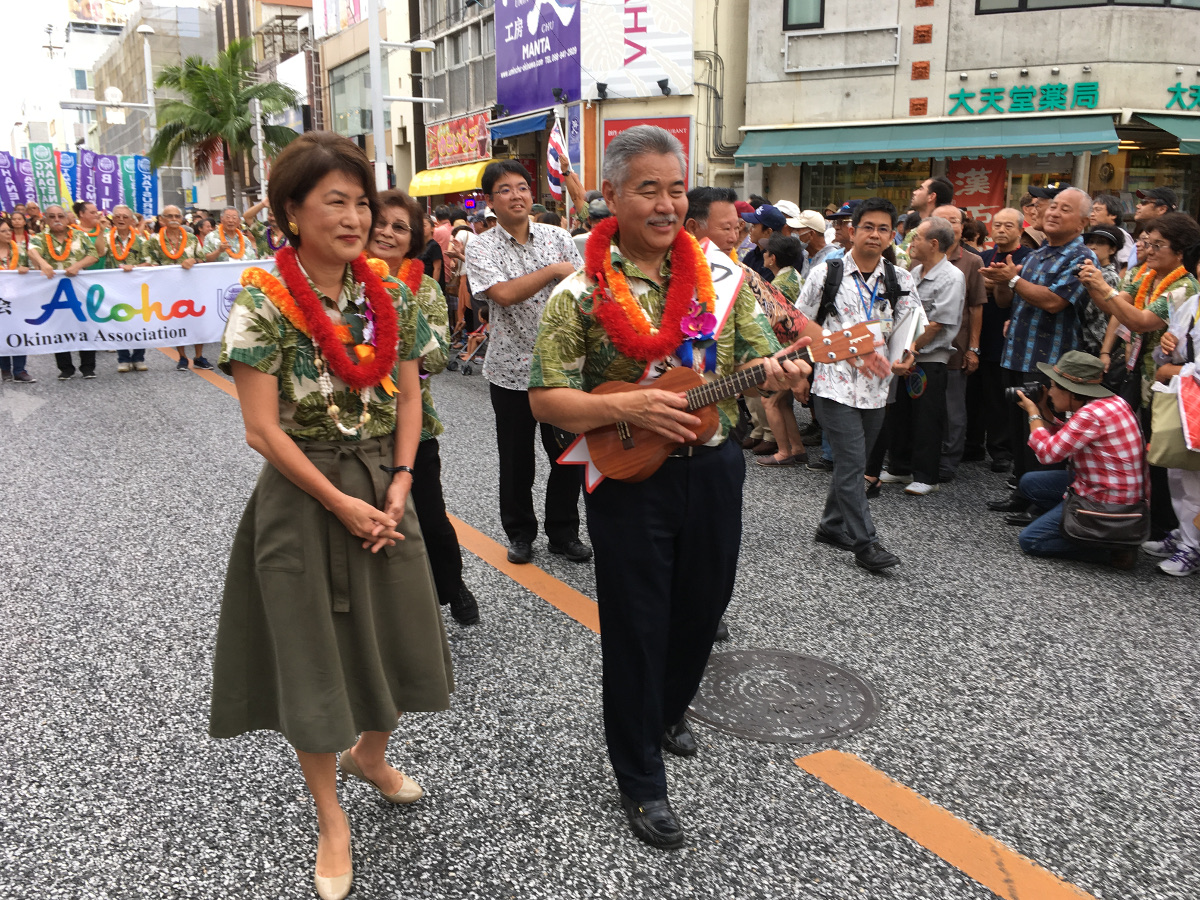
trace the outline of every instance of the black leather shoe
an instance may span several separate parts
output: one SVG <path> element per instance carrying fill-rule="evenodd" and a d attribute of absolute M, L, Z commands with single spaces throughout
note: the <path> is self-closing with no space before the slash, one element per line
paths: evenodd
<path fill-rule="evenodd" d="M 468 626 L 475 624 L 479 621 L 479 612 L 476 599 L 472 593 L 464 584 L 460 584 L 459 592 L 450 605 L 452 617 L 461 625 Z"/>
<path fill-rule="evenodd" d="M 525 541 L 512 541 L 507 554 L 507 558 L 510 563 L 519 564 L 526 564 L 531 562 L 532 556 L 532 549 L 531 542 Z"/>
<path fill-rule="evenodd" d="M 1014 526 L 1024 527 L 1036 520 L 1037 516 L 1026 509 L 1023 511 L 1011 513 L 1005 516 L 1004 520 L 1006 524 Z"/>
<path fill-rule="evenodd" d="M 991 471 L 999 473 L 1007 472 L 1011 469 L 1012 463 L 1010 459 L 993 459 L 991 463 Z"/>
<path fill-rule="evenodd" d="M 878 572 L 897 565 L 901 562 L 898 557 L 885 549 L 877 542 L 872 544 L 866 549 L 855 554 L 856 565 L 873 572 Z"/>
<path fill-rule="evenodd" d="M 839 549 L 849 551 L 853 551 L 853 545 L 839 537 L 831 534 L 818 526 L 814 534 L 814 541 L 820 543 L 832 546 Z"/>
<path fill-rule="evenodd" d="M 723 618 L 719 622 L 714 637 L 714 641 L 725 642 L 730 639 L 730 633 L 728 627 Z"/>
<path fill-rule="evenodd" d="M 549 548 L 552 553 L 564 555 L 570 560 L 576 562 L 584 562 L 592 557 L 592 549 L 578 539 L 574 539 L 560 545 L 550 543 Z"/>
<path fill-rule="evenodd" d="M 686 757 L 697 755 L 698 746 L 687 720 L 684 718 L 674 725 L 668 726 L 663 735 L 662 742 L 663 748 L 674 755 Z"/>
<path fill-rule="evenodd" d="M 988 509 L 992 511 L 1012 513 L 1026 511 L 1029 505 L 1029 501 L 1014 493 L 1005 498 L 1001 499 L 989 500 L 986 505 Z"/>
<path fill-rule="evenodd" d="M 621 802 L 627 816 L 630 828 L 639 839 L 655 847 L 668 850 L 679 848 L 684 842 L 684 833 L 670 806 L 669 800 L 665 798 L 645 801 L 632 801 L 622 793 Z"/>

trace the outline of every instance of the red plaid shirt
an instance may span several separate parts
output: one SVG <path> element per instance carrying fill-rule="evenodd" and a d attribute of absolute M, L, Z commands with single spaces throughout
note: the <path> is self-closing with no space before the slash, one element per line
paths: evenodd
<path fill-rule="evenodd" d="M 1062 426 L 1036 428 L 1030 436 L 1029 445 L 1039 460 L 1046 465 L 1069 460 L 1075 472 L 1072 488 L 1081 496 L 1103 502 L 1128 504 L 1138 502 L 1145 497 L 1144 441 L 1135 415 L 1126 401 L 1116 396 L 1089 401 Z"/>

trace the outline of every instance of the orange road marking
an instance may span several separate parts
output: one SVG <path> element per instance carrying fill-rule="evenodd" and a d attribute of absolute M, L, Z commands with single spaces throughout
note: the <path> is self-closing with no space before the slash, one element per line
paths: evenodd
<path fill-rule="evenodd" d="M 595 601 L 539 568 L 530 564 L 512 564 L 507 561 L 507 548 L 456 517 L 449 516 L 456 530 L 461 545 L 482 560 L 594 632 L 599 633 L 598 607 Z"/>
<path fill-rule="evenodd" d="M 237 392 L 234 383 L 218 375 L 213 371 L 191 367 L 189 371 L 220 388 L 232 397 L 237 398 Z M 159 348 L 159 350 L 166 356 L 171 359 L 178 360 L 178 355 L 165 348 Z"/>
<path fill-rule="evenodd" d="M 833 750 L 827 750 L 796 759 L 795 764 L 883 820 L 1005 900 L 1096 900 L 1090 894 L 1060 879 L 1050 872 L 905 786 L 896 782 L 855 755 Z"/>

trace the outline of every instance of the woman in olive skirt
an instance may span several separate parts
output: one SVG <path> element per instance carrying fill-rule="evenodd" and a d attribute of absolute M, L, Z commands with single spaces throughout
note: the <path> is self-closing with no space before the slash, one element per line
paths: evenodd
<path fill-rule="evenodd" d="M 430 334 L 409 291 L 393 279 L 372 272 L 363 253 L 378 206 L 370 162 L 353 142 L 328 132 L 309 132 L 294 140 L 274 161 L 268 200 L 291 245 L 277 253 L 273 269 L 247 269 L 227 323 L 219 365 L 235 378 L 249 445 L 267 460 L 236 533 L 227 574 L 215 651 L 210 734 L 220 739 L 259 729 L 279 730 L 295 749 L 318 815 L 315 889 L 324 900 L 346 897 L 352 882 L 350 828 L 337 797 L 337 769 L 370 783 L 392 803 L 411 803 L 421 796 L 420 786 L 385 762 L 386 745 L 401 712 L 448 709 L 452 685 L 451 664 L 425 547 L 409 494 L 423 417 L 417 363 Z"/>

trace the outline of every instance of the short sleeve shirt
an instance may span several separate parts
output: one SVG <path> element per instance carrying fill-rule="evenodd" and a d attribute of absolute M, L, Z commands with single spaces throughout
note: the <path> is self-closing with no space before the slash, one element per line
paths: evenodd
<path fill-rule="evenodd" d="M 254 260 L 258 258 L 255 242 L 253 236 L 249 236 L 239 228 L 237 233 L 228 236 L 227 242 L 232 250 L 240 251 L 240 255 L 236 256 L 232 255 L 227 251 L 222 251 L 213 262 Z M 208 234 L 204 243 L 204 251 L 206 255 L 217 250 L 221 243 L 221 232 L 219 227 Z"/>
<path fill-rule="evenodd" d="M 36 250 L 50 267 L 62 272 L 89 255 L 94 255 L 95 249 L 90 238 L 78 230 L 71 230 L 66 241 L 59 241 L 47 229 L 30 241 L 30 247 Z M 60 256 L 66 253 L 66 259 L 56 259 L 51 252 L 51 248 Z"/>
<path fill-rule="evenodd" d="M 562 282 L 547 302 L 535 343 L 528 387 L 564 387 L 588 391 L 607 381 L 637 382 L 641 379 L 648 364 L 624 355 L 616 348 L 593 312 L 593 293 L 597 284 L 581 271 Z M 731 374 L 739 364 L 777 352 L 780 348 L 750 289 L 743 283 L 723 329 L 718 336 L 716 370 L 705 377 L 714 378 Z M 659 275 L 665 284 L 656 283 L 622 257 L 615 243 L 609 248 L 614 267 L 625 273 L 631 292 L 652 322 L 661 321 L 670 275 L 669 254 Z M 716 446 L 723 442 L 739 417 L 735 398 L 730 398 L 717 402 L 719 429 L 707 444 Z"/>
<path fill-rule="evenodd" d="M 788 266 L 780 270 L 770 283 L 775 287 L 787 298 L 788 302 L 794 305 L 798 297 L 800 288 L 800 278 L 796 268 Z"/>
<path fill-rule="evenodd" d="M 884 262 L 881 258 L 875 269 L 865 275 L 865 286 L 852 253 L 843 255 L 843 276 L 834 303 L 836 314 L 823 324 L 830 329 L 868 321 L 885 315 L 897 321 L 908 315 L 916 314 L 920 301 L 912 275 L 904 269 L 895 268 L 901 295 L 893 311 L 885 298 Z M 876 409 L 886 407 L 892 376 L 882 379 L 864 373 L 847 360 L 814 366 L 813 394 L 857 409 Z M 812 269 L 801 290 L 797 308 L 812 319 L 819 310 L 827 272 L 827 262 Z M 869 305 L 869 314 L 864 308 L 864 297 Z M 873 292 L 876 298 L 873 304 L 869 299 Z"/>
<path fill-rule="evenodd" d="M 1038 362 L 1054 362 L 1064 353 L 1077 348 L 1080 341 L 1078 314 L 1084 305 L 1091 302 L 1086 289 L 1078 277 L 1078 268 L 1086 258 L 1095 264 L 1097 258 L 1083 243 L 1082 237 L 1078 236 L 1064 245 L 1054 246 L 1046 243 L 1030 253 L 1023 262 L 1021 276 L 1025 281 L 1050 289 L 1067 303 L 1066 307 L 1056 313 L 1050 313 L 1021 298 L 1019 283 L 1014 294 L 1011 319 L 1001 365 L 1009 370 L 1027 372 L 1034 371 Z"/>
<path fill-rule="evenodd" d="M 954 339 L 954 350 L 948 363 L 948 368 L 955 370 L 963 369 L 965 362 L 965 353 L 970 347 L 970 317 L 969 313 L 971 309 L 984 306 L 987 302 L 986 284 L 982 276 L 983 261 L 980 255 L 966 250 L 959 246 L 947 257 L 963 275 L 965 280 L 965 305 L 957 336 Z"/>
<path fill-rule="evenodd" d="M 568 262 L 578 269 L 583 267 L 583 261 L 568 232 L 559 227 L 531 222 L 528 240 L 522 245 L 499 224 L 469 242 L 466 254 L 466 271 L 472 293 L 478 296 L 497 284 L 516 279 L 557 263 Z M 491 303 L 489 324 L 490 342 L 482 373 L 490 383 L 509 390 L 527 390 L 530 379 L 530 364 L 544 307 L 555 287 L 549 283 L 526 300 L 509 306 Z"/>
<path fill-rule="evenodd" d="M 918 294 L 929 321 L 942 326 L 930 341 L 917 352 L 918 360 L 922 362 L 946 363 L 954 349 L 953 344 L 963 315 L 965 292 L 965 277 L 949 258 L 944 257 L 926 273 L 920 264 L 913 268 L 911 276 L 916 283 Z"/>
<path fill-rule="evenodd" d="M 5 248 L 11 255 L 0 261 L 0 271 L 21 266 L 29 267 L 28 256 L 24 242 L 19 241 L 15 241 Z M 13 248 L 15 245 L 15 262 L 13 258 L 14 251 Z"/>
<path fill-rule="evenodd" d="M 320 393 L 314 341 L 297 329 L 260 290 L 248 286 L 239 294 L 230 311 L 223 338 L 219 366 L 225 374 L 232 374 L 232 362 L 240 362 L 278 378 L 280 427 L 295 440 L 352 441 L 394 433 L 396 427 L 396 402 L 379 385 L 369 391 L 368 406 L 371 418 L 356 435 L 342 435 L 328 412 L 326 398 Z M 428 325 L 421 335 L 419 310 L 407 288 L 389 277 L 383 281 L 393 300 L 399 319 L 398 358 L 392 373 L 393 382 L 399 378 L 399 361 L 418 358 L 422 340 L 429 342 Z M 350 328 L 353 342 L 361 342 L 364 320 L 355 299 L 358 289 L 348 265 L 337 301 L 316 292 L 331 319 Z M 350 388 L 329 369 L 333 385 L 332 402 L 340 409 L 340 419 L 346 426 L 357 422 L 363 409 L 359 392 Z M 270 272 L 280 278 L 277 268 Z"/>
<path fill-rule="evenodd" d="M 105 269 L 117 269 L 124 265 L 135 266 L 141 265 L 146 261 L 147 241 L 141 234 L 131 230 L 128 247 L 114 228 L 107 232 L 97 243 L 96 250 Z M 122 261 L 116 255 L 121 252 L 125 252 L 125 257 Z"/>
<path fill-rule="evenodd" d="M 146 241 L 145 250 L 145 257 L 147 262 L 156 266 L 179 265 L 183 260 L 188 259 L 198 262 L 204 262 L 204 254 L 198 238 L 193 234 L 185 230 L 181 232 L 186 243 L 181 252 L 179 242 L 172 241 L 164 227 L 158 235 Z M 178 254 L 178 258 L 172 258 L 172 254 Z"/>
<path fill-rule="evenodd" d="M 246 228 L 254 240 L 257 257 L 261 259 L 273 257 L 277 249 L 282 249 L 287 243 L 285 234 L 278 233 L 268 225 L 256 220 Z M 273 241 L 277 246 L 272 246 Z"/>

